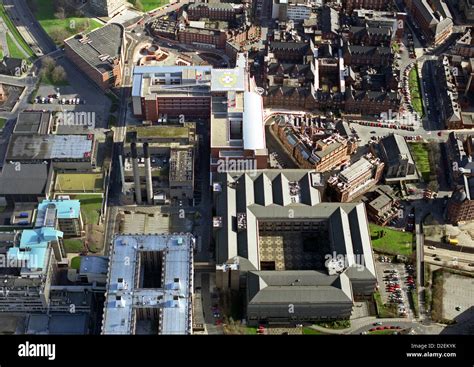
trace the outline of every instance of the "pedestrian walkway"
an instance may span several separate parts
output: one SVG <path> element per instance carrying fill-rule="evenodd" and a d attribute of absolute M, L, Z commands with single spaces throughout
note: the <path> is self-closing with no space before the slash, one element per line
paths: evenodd
<path fill-rule="evenodd" d="M 3 51 L 3 53 L 4 57 L 10 55 L 7 40 L 7 36 L 8 28 L 5 24 L 3 20 L 4 19 L 0 19 L 0 45 Z"/>

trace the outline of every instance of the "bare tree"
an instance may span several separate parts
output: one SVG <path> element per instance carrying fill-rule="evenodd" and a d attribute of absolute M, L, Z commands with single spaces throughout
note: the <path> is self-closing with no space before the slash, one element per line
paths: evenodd
<path fill-rule="evenodd" d="M 67 77 L 67 75 L 63 67 L 61 66 L 56 66 L 51 73 L 51 78 L 54 84 L 56 84 L 65 81 Z"/>
<path fill-rule="evenodd" d="M 53 58 L 49 56 L 45 56 L 42 60 L 42 69 L 46 70 L 47 72 L 51 72 L 54 68 L 56 66 L 56 62 Z"/>
<path fill-rule="evenodd" d="M 52 38 L 55 43 L 60 43 L 70 36 L 69 32 L 66 29 L 58 27 L 54 27 L 49 33 L 50 37 Z"/>
<path fill-rule="evenodd" d="M 56 10 L 55 14 L 54 12 L 54 17 L 58 19 L 65 19 L 66 17 L 65 9 L 62 7 L 58 7 Z"/>

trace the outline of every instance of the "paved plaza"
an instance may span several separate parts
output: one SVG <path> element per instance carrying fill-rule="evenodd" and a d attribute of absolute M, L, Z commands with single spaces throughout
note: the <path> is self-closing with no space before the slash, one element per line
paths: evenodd
<path fill-rule="evenodd" d="M 312 270 L 324 268 L 324 257 L 325 251 L 307 251 L 304 246 L 304 239 L 302 233 L 292 233 L 274 234 L 266 233 L 260 235 L 260 262 L 269 262 L 269 266 L 274 261 L 275 270 Z"/>

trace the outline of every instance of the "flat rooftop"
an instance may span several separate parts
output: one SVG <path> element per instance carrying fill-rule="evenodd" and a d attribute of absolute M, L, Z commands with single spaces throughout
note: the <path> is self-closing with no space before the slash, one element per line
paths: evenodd
<path fill-rule="evenodd" d="M 352 182 L 355 179 L 371 169 L 374 165 L 368 160 L 364 157 L 363 157 L 350 166 L 345 169 L 340 173 L 341 179 L 348 183 Z"/>
<path fill-rule="evenodd" d="M 233 69 L 212 69 L 211 78 L 211 91 L 244 91 L 245 85 L 244 68 L 237 67 Z"/>
<path fill-rule="evenodd" d="M 193 167 L 194 158 L 193 149 L 180 150 L 172 149 L 170 156 L 170 181 L 179 181 L 183 182 L 188 181 L 192 181 L 193 177 L 194 165 Z"/>
<path fill-rule="evenodd" d="M 74 159 L 81 160 L 91 156 L 93 148 L 93 135 L 19 135 L 15 134 L 11 137 L 6 156 L 6 160 L 25 160 Z"/>
<path fill-rule="evenodd" d="M 136 132 L 136 136 L 138 140 L 142 139 L 155 138 L 187 138 L 189 135 L 189 128 L 181 126 L 159 125 L 161 126 L 147 126 L 127 127 L 127 132 Z"/>
<path fill-rule="evenodd" d="M 15 126 L 14 131 L 15 134 L 48 134 L 50 120 L 51 120 L 51 112 L 42 112 L 38 111 L 36 112 L 23 112 L 19 113 Z"/>
<path fill-rule="evenodd" d="M 193 259 L 194 237 L 190 234 L 181 234 L 137 235 L 120 235 L 115 237 L 112 245 L 105 305 L 102 329 L 102 334 L 133 334 L 136 326 L 135 321 L 135 312 L 140 309 L 158 309 L 159 315 L 159 327 L 156 334 L 190 334 L 192 330 L 192 306 L 191 301 L 193 285 Z M 162 260 L 161 281 L 161 287 L 147 288 L 139 285 L 139 275 L 143 274 L 141 266 L 145 267 L 145 260 L 142 261 L 142 254 L 147 254 L 159 251 Z"/>
<path fill-rule="evenodd" d="M 109 71 L 113 69 L 113 59 L 120 58 L 121 53 L 124 40 L 124 29 L 121 25 L 114 23 L 110 23 L 85 35 L 80 34 L 66 40 L 65 43 L 88 64 L 101 72 Z"/>

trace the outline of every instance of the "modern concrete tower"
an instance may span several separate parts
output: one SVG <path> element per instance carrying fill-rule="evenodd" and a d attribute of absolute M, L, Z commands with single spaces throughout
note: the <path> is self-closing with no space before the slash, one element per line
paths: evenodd
<path fill-rule="evenodd" d="M 140 181 L 140 177 L 138 164 L 138 160 L 136 143 L 132 143 L 131 146 L 132 161 L 133 169 L 134 182 L 135 194 L 136 202 L 139 206 L 142 202 L 141 191 Z"/>
<path fill-rule="evenodd" d="M 144 156 L 145 162 L 145 173 L 146 183 L 147 201 L 149 205 L 153 205 L 153 191 L 152 178 L 151 165 L 151 161 L 148 148 L 148 144 L 146 141 L 143 145 Z"/>

